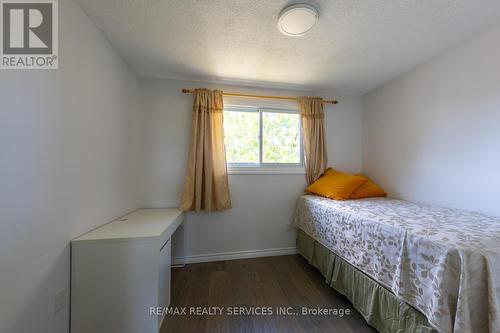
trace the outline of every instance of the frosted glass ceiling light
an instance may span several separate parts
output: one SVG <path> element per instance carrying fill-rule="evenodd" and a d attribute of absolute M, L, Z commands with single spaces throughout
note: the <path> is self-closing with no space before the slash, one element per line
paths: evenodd
<path fill-rule="evenodd" d="M 279 16 L 278 21 L 278 29 L 284 34 L 288 36 L 299 36 L 303 35 L 313 27 L 316 23 L 318 19 L 318 11 L 313 7 L 307 4 L 297 4 L 290 6 L 283 9 Z"/>

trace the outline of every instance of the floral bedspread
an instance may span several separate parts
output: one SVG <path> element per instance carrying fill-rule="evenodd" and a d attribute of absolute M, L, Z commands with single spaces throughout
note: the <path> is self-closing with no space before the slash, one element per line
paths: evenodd
<path fill-rule="evenodd" d="M 376 198 L 358 200 L 338 201 L 307 195 L 298 198 L 293 224 L 390 290 L 401 299 L 423 313 L 439 332 L 500 333 L 500 218 L 452 209 L 428 206 L 394 199 Z"/>

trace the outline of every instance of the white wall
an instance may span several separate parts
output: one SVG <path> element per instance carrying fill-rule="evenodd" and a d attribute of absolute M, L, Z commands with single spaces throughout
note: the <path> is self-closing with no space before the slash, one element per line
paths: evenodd
<path fill-rule="evenodd" d="M 69 287 L 70 275 L 69 240 L 76 236 L 136 208 L 138 200 L 137 191 L 136 135 L 138 130 L 137 113 L 137 80 L 86 16 L 71 0 L 59 1 L 60 35 L 60 70 L 0 70 L 0 269 L 0 333 L 21 332 L 60 333 L 69 331 L 69 305 L 56 315 L 54 309 L 54 294 Z"/>
<path fill-rule="evenodd" d="M 500 215 L 499 199 L 497 190 L 500 186 L 499 167 L 500 159 L 500 26 L 452 50 L 371 92 L 363 97 L 363 171 L 383 185 L 390 195 L 410 200 Z"/>
<path fill-rule="evenodd" d="M 225 212 L 205 214 L 189 213 L 186 228 L 187 255 L 193 260 L 203 260 L 199 256 L 215 254 L 272 249 L 290 249 L 295 247 L 294 233 L 288 227 L 291 220 L 296 199 L 302 192 L 305 186 L 305 175 L 230 175 L 229 179 L 233 208 Z M 208 87 L 217 87 L 227 91 L 283 95 L 315 94 L 305 92 L 287 91 L 264 88 L 253 88 L 196 82 L 140 79 L 141 118 L 143 122 L 143 164 L 142 192 L 140 204 L 143 207 L 159 207 L 178 206 L 182 191 L 190 133 L 192 97 L 181 93 L 181 88 Z M 317 95 L 339 99 L 339 105 L 326 107 L 326 115 L 329 164 L 341 170 L 356 172 L 361 171 L 361 102 L 359 97 L 341 96 L 333 94 L 317 93 Z M 241 103 L 262 105 L 263 101 L 226 100 L 226 103 Z M 277 105 L 283 108 L 296 107 L 295 103 L 287 104 L 268 101 L 266 105 Z"/>

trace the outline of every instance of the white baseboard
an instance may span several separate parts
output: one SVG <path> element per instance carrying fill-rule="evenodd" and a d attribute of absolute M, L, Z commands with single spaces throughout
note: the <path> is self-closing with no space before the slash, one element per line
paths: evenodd
<path fill-rule="evenodd" d="M 173 258 L 173 265 L 179 265 L 195 263 L 210 262 L 229 260 L 251 258 L 274 256 L 297 254 L 296 247 L 288 247 L 286 248 L 265 249 L 253 250 L 238 251 L 219 253 L 205 254 L 199 255 L 195 255 L 183 257 L 179 257 Z"/>

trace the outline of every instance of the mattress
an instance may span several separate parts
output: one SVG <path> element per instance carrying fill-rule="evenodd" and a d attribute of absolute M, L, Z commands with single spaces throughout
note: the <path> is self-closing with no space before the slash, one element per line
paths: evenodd
<path fill-rule="evenodd" d="M 374 198 L 358 200 L 338 201 L 307 195 L 298 198 L 293 224 L 329 249 L 388 289 L 401 299 L 424 314 L 431 325 L 441 332 L 491 332 L 500 332 L 500 255 L 500 218 L 452 209 L 431 206 L 384 198 Z"/>

